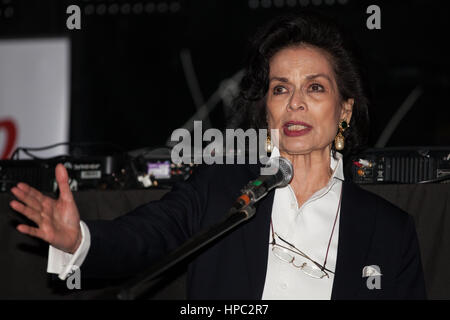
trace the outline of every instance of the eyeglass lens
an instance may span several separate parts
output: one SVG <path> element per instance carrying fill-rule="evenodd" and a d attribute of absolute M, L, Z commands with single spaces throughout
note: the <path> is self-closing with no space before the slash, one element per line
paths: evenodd
<path fill-rule="evenodd" d="M 314 278 L 319 278 L 328 277 L 328 275 L 317 266 L 313 264 L 312 265 L 305 262 L 301 263 L 300 265 L 295 263 L 295 258 L 296 260 L 295 254 L 286 249 L 281 247 L 275 244 L 272 249 L 273 254 L 279 259 L 283 261 L 288 263 L 292 263 L 296 268 L 300 268 L 304 273 Z"/>

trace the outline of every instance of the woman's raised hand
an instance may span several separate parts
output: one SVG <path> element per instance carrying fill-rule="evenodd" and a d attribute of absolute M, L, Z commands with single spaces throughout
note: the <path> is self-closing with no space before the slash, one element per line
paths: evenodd
<path fill-rule="evenodd" d="M 80 219 L 78 210 L 68 183 L 68 174 L 66 169 L 62 164 L 58 164 L 55 169 L 55 174 L 60 193 L 59 198 L 56 200 L 44 195 L 40 192 L 32 187 L 24 183 L 20 183 L 15 187 L 11 188 L 11 191 L 20 202 L 15 200 L 9 202 L 12 208 L 37 224 L 37 228 L 22 224 L 17 226 L 17 230 L 21 232 L 41 239 L 47 242 L 56 248 L 69 253 L 74 253 L 80 245 L 82 236 L 80 225 Z"/>

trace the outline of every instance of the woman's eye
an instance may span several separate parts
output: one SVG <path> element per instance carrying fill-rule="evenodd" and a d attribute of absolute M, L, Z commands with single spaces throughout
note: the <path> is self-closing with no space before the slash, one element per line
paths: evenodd
<path fill-rule="evenodd" d="M 275 88 L 274 86 L 273 93 L 276 95 L 282 94 L 282 93 L 286 92 L 286 88 L 285 88 L 282 86 L 276 86 Z"/>
<path fill-rule="evenodd" d="M 316 92 L 323 92 L 325 91 L 323 86 L 319 84 L 315 83 L 313 84 L 311 84 L 309 88 L 311 90 L 309 91 Z"/>

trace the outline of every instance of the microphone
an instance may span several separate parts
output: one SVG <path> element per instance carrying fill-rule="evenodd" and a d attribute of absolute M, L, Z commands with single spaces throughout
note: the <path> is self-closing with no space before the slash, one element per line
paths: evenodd
<path fill-rule="evenodd" d="M 237 199 L 232 209 L 241 210 L 255 203 L 265 196 L 272 189 L 278 187 L 285 187 L 292 180 L 293 174 L 293 167 L 290 161 L 283 157 L 275 157 L 270 159 L 266 165 L 266 169 L 268 168 L 273 169 L 274 167 L 278 169 L 275 174 L 265 175 L 261 175 L 256 179 L 251 181 L 241 190 L 241 194 Z"/>

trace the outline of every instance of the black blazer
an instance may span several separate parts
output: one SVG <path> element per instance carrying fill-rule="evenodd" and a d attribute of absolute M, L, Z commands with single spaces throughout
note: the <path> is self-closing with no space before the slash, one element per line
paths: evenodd
<path fill-rule="evenodd" d="M 127 277 L 141 271 L 172 250 L 199 231 L 222 220 L 245 184 L 260 175 L 259 165 L 205 165 L 198 167 L 187 181 L 179 183 L 160 200 L 148 203 L 113 221 L 86 221 L 91 234 L 91 247 L 81 270 L 82 276 L 99 278 L 112 277 Z M 412 217 L 382 198 L 346 181 L 343 186 L 337 259 L 331 299 L 425 299 L 426 295 L 418 241 Z M 274 189 L 258 203 L 256 215 L 199 254 L 189 266 L 187 275 L 188 299 L 261 299 L 264 287 L 268 256 L 268 239 Z M 371 264 L 381 267 L 381 289 L 369 290 L 366 284 L 367 278 L 362 278 L 362 268 Z"/>

